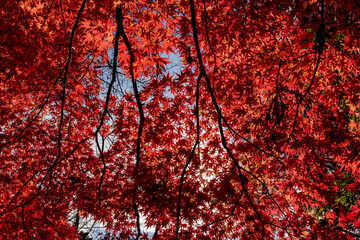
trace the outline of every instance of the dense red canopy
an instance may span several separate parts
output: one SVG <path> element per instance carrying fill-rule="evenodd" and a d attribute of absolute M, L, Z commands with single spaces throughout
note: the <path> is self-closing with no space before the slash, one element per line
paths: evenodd
<path fill-rule="evenodd" d="M 0 236 L 4 239 L 79 239 L 79 221 L 73 221 L 69 216 L 76 212 L 77 219 L 92 218 L 104 227 L 103 231 L 115 238 L 125 238 L 185 239 L 355 239 L 360 237 L 360 136 L 359 108 L 360 86 L 360 3 L 356 0 L 282 1 L 222 0 L 139 0 L 135 1 L 119 0 L 74 1 L 70 0 L 17 0 L 4 3 L 0 11 L 1 23 L 0 58 Z M 155 229 L 155 234 L 147 234 L 147 228 Z"/>

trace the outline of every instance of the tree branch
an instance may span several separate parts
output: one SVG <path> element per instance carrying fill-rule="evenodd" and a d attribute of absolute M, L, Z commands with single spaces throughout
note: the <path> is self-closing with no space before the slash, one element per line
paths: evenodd
<path fill-rule="evenodd" d="M 129 53 L 130 57 L 130 74 L 134 91 L 135 96 L 138 109 L 140 117 L 138 132 L 136 147 L 136 162 L 135 191 L 133 201 L 134 208 L 137 221 L 137 234 L 136 239 L 139 239 L 141 234 L 140 223 L 140 217 L 137 205 L 136 206 L 137 190 L 137 185 L 138 171 L 141 159 L 141 145 L 142 133 L 145 119 L 142 105 L 139 92 L 137 87 L 137 83 L 134 74 L 133 63 L 134 65 L 135 59 L 134 54 L 132 49 L 131 44 L 127 37 L 123 24 L 123 19 L 124 19 L 121 6 L 116 7 L 116 18 L 118 26 L 117 30 L 123 39 Z"/>
<path fill-rule="evenodd" d="M 177 208 L 177 213 L 176 230 L 175 239 L 178 239 L 179 228 L 180 223 L 181 205 L 182 191 L 184 179 L 187 167 L 188 167 L 194 155 L 196 148 L 199 143 L 200 128 L 199 121 L 199 91 L 200 81 L 202 77 L 202 74 L 200 74 L 197 80 L 196 89 L 196 103 L 195 107 L 196 123 L 196 129 L 197 127 L 196 134 L 196 140 L 190 155 L 183 169 L 180 179 L 179 192 Z"/>
<path fill-rule="evenodd" d="M 218 115 L 218 122 L 220 133 L 222 144 L 229 156 L 232 160 L 237 168 L 240 177 L 240 181 L 246 195 L 249 201 L 249 202 L 262 225 L 262 240 L 265 236 L 265 229 L 264 222 L 250 196 L 246 188 L 245 179 L 242 174 L 242 168 L 236 160 L 227 145 L 225 137 L 223 132 L 222 119 L 222 114 L 211 87 L 211 83 L 209 78 L 207 74 L 202 60 L 201 53 L 196 26 L 196 16 L 194 2 L 193 0 L 190 0 L 191 18 L 193 33 L 197 55 L 199 65 L 201 73 L 204 77 L 206 81 L 211 98 Z"/>
<path fill-rule="evenodd" d="M 77 28 L 79 22 L 87 0 L 83 0 L 82 4 L 78 12 L 76 20 L 71 33 L 70 41 L 68 51 L 68 58 L 65 66 L 64 75 L 62 94 L 61 105 L 60 121 L 58 133 L 58 155 L 57 159 L 59 159 L 61 154 L 62 130 L 62 127 L 64 119 L 64 111 L 66 92 L 66 87 L 67 83 L 68 71 L 70 65 L 70 61 L 72 56 L 73 50 L 73 43 L 75 35 L 75 32 Z"/>

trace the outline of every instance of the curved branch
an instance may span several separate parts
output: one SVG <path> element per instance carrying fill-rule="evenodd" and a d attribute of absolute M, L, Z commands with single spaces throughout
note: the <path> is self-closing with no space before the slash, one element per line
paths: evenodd
<path fill-rule="evenodd" d="M 121 7 L 117 7 L 116 10 L 116 16 L 118 23 L 118 31 L 120 31 L 120 34 L 123 39 L 129 53 L 130 57 L 130 74 L 134 91 L 135 96 L 138 109 L 140 117 L 138 133 L 137 139 L 136 160 L 136 169 L 138 170 L 141 158 L 140 154 L 141 146 L 142 131 L 143 129 L 145 119 L 144 114 L 142 103 L 140 99 L 140 95 L 137 87 L 137 83 L 134 74 L 133 63 L 134 65 L 135 59 L 134 54 L 130 43 L 125 32 L 125 30 L 123 24 L 123 18 L 122 11 Z"/>
<path fill-rule="evenodd" d="M 29 234 L 25 221 L 25 206 L 22 206 L 22 222 L 24 230 L 27 236 L 30 240 L 32 240 L 32 239 Z"/>
<path fill-rule="evenodd" d="M 204 77 L 206 81 L 209 92 L 214 106 L 217 112 L 218 116 L 218 122 L 220 133 L 222 144 L 231 159 L 234 163 L 238 171 L 240 177 L 240 181 L 243 188 L 246 196 L 248 199 L 250 204 L 262 225 L 262 240 L 265 236 L 265 223 L 259 213 L 252 199 L 251 198 L 249 193 L 246 188 L 245 179 L 242 173 L 243 168 L 239 164 L 228 147 L 226 141 L 223 131 L 222 120 L 223 117 L 220 109 L 215 97 L 212 89 L 210 80 L 207 74 L 202 60 L 201 53 L 196 26 L 196 16 L 194 2 L 193 0 L 190 0 L 191 18 L 193 33 L 197 55 L 199 65 L 201 73 Z"/>
<path fill-rule="evenodd" d="M 301 104 L 305 98 L 309 93 L 314 82 L 319 65 L 321 61 L 321 57 L 323 50 L 324 45 L 324 41 L 323 38 L 319 44 L 318 51 L 318 55 L 316 63 L 312 77 L 311 81 L 308 87 L 305 92 L 301 97 L 298 103 L 297 104 L 295 117 L 292 129 L 291 137 L 295 131 L 298 113 L 299 113 L 299 108 Z M 323 34 L 323 32 L 325 29 L 324 7 L 324 0 L 322 0 L 321 7 L 321 23 L 319 28 L 317 32 L 319 32 L 319 34 Z"/>
<path fill-rule="evenodd" d="M 180 179 L 179 192 L 177 208 L 177 213 L 176 230 L 175 239 L 178 239 L 179 228 L 180 222 L 181 203 L 183 184 L 185 175 L 187 167 L 188 167 L 194 155 L 196 148 L 199 144 L 200 127 L 199 122 L 199 91 L 200 81 L 202 77 L 202 74 L 200 74 L 197 80 L 196 89 L 196 103 L 195 107 L 196 123 L 196 129 L 197 127 L 196 134 L 196 139 L 191 153 L 183 169 Z"/>
<path fill-rule="evenodd" d="M 104 140 L 102 143 L 102 148 L 101 148 L 98 140 L 98 136 L 97 133 L 95 137 L 97 149 L 99 150 L 101 160 L 103 164 L 103 169 L 101 175 L 99 184 L 98 189 L 98 199 L 99 207 L 101 204 L 101 188 L 103 181 L 104 177 L 107 167 L 103 154 Z"/>
<path fill-rule="evenodd" d="M 229 218 L 234 216 L 234 213 L 236 209 L 236 207 L 243 195 L 244 191 L 244 189 L 242 189 L 240 194 L 235 203 L 234 202 L 234 206 L 230 214 L 227 214 L 229 215 L 220 219 L 218 219 L 204 226 L 203 225 L 203 229 L 204 229 L 214 224 L 225 220 Z"/>
<path fill-rule="evenodd" d="M 100 132 L 105 120 L 106 114 L 110 113 L 109 112 L 108 110 L 110 99 L 111 94 L 113 86 L 116 80 L 117 68 L 117 63 L 119 47 L 119 41 L 121 29 L 121 22 L 116 17 L 117 23 L 117 30 L 115 34 L 114 51 L 113 59 L 112 74 L 112 78 L 110 83 L 108 87 L 107 96 L 106 94 L 105 104 L 101 119 L 99 124 L 97 128 L 94 133 L 97 147 L 100 153 L 100 157 L 103 164 L 103 169 L 101 175 L 99 184 L 98 189 L 98 200 L 99 206 L 101 203 L 101 187 L 107 166 L 104 159 L 103 154 L 103 152 L 99 145 L 98 140 L 98 133 Z"/>
<path fill-rule="evenodd" d="M 140 223 L 140 217 L 137 205 L 136 204 L 136 194 L 138 171 L 141 159 L 141 145 L 142 133 L 145 119 L 142 104 L 137 86 L 137 83 L 134 74 L 133 63 L 134 65 L 135 59 L 134 54 L 132 49 L 131 44 L 127 37 L 123 24 L 123 20 L 124 18 L 122 12 L 121 6 L 118 6 L 116 9 L 117 31 L 123 39 L 129 53 L 130 57 L 130 74 L 134 91 L 135 96 L 137 105 L 139 112 L 140 118 L 138 132 L 136 147 L 136 168 L 135 187 L 135 191 L 133 201 L 137 224 L 137 234 L 136 239 L 139 239 L 141 234 Z"/>
<path fill-rule="evenodd" d="M 68 70 L 70 65 L 70 61 L 72 56 L 73 50 L 73 43 L 75 35 L 75 32 L 77 28 L 79 22 L 87 0 L 83 0 L 82 4 L 78 12 L 76 20 L 71 33 L 70 41 L 68 51 L 68 58 L 65 66 L 64 75 L 62 94 L 61 104 L 61 108 L 60 121 L 58 133 L 58 156 L 57 158 L 58 160 L 61 154 L 62 131 L 62 127 L 64 119 L 64 110 L 65 102 L 66 90 L 67 80 Z"/>

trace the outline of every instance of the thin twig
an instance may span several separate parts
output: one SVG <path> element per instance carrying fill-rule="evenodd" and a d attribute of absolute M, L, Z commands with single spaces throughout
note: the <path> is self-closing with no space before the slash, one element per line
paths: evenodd
<path fill-rule="evenodd" d="M 26 226 L 25 219 L 25 206 L 22 206 L 22 221 L 24 230 L 27 236 L 30 240 L 32 240 L 31 236 L 29 234 L 28 230 Z"/>
<path fill-rule="evenodd" d="M 204 226 L 203 225 L 203 229 L 204 229 L 214 224 L 225 220 L 231 217 L 233 217 L 236 209 L 237 204 L 238 204 L 242 197 L 244 192 L 244 189 L 242 189 L 240 194 L 235 203 L 234 204 L 234 205 L 230 214 L 227 214 L 229 215 L 220 219 L 218 219 Z"/>

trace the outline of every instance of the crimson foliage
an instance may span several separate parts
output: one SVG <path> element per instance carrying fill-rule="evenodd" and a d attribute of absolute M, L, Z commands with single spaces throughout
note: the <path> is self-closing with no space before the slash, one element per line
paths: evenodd
<path fill-rule="evenodd" d="M 2 239 L 79 239 L 78 225 L 68 220 L 70 213 L 76 211 L 81 218 L 91 217 L 104 226 L 108 239 L 147 239 L 146 226 L 155 228 L 154 239 L 354 239 L 359 237 L 360 217 L 359 106 L 360 84 L 359 73 L 360 5 L 357 0 L 261 0 L 136 0 L 82 0 L 18 0 L 5 2 L 1 8 L 0 87 L 0 228 Z"/>

